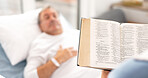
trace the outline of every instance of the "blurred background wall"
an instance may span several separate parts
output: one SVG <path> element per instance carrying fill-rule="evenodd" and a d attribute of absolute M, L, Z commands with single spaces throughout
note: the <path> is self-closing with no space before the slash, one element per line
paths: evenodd
<path fill-rule="evenodd" d="M 80 19 L 83 17 L 87 18 L 88 17 L 97 17 L 103 13 L 109 10 L 110 10 L 111 5 L 113 5 L 115 3 L 120 3 L 122 1 L 139 1 L 137 0 L 0 0 L 0 15 L 9 15 L 25 13 L 25 12 L 40 8 L 42 8 L 48 5 L 49 5 L 55 8 L 73 25 L 73 27 L 79 29 L 80 23 Z M 126 15 L 127 19 L 132 21 L 145 23 L 148 21 L 145 21 L 147 17 L 148 8 L 148 4 L 148 0 L 141 0 L 143 1 L 147 1 L 147 3 L 145 2 L 143 2 L 143 5 L 147 7 L 141 7 L 143 6 L 135 7 L 128 7 L 123 6 L 124 8 L 123 10 Z M 135 16 L 130 17 L 134 12 L 134 14 L 138 13 L 139 17 L 138 18 L 134 18 Z M 132 10 L 136 10 L 137 11 L 132 11 Z M 124 9 L 127 8 L 127 10 Z M 144 17 L 145 17 L 145 19 L 143 19 Z M 141 20 L 136 20 L 139 19 Z M 132 8 L 134 9 L 131 9 Z"/>
<path fill-rule="evenodd" d="M 109 7 L 114 3 L 120 2 L 122 0 L 80 0 L 80 16 L 83 17 L 93 17 L 98 16 L 111 8 Z"/>

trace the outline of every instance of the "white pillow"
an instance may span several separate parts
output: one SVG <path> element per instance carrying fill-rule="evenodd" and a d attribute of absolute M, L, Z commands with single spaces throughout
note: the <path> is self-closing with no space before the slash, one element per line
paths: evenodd
<path fill-rule="evenodd" d="M 0 75 L 0 78 L 6 78 L 4 76 Z"/>
<path fill-rule="evenodd" d="M 32 11 L 31 11 L 24 14 L 8 16 L 0 16 L 0 42 L 5 51 L 6 54 L 12 65 L 15 65 L 22 61 L 26 59 L 30 45 L 31 41 L 35 39 L 41 32 L 38 25 L 37 24 L 38 13 L 42 10 L 40 9 Z M 60 20 L 62 24 L 64 30 L 66 30 L 73 29 L 71 25 L 71 28 L 70 25 L 62 15 L 60 13 Z"/>

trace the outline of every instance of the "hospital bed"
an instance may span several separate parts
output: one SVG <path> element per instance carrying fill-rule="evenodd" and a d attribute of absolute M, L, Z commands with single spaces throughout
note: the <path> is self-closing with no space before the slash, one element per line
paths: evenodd
<path fill-rule="evenodd" d="M 34 11 L 33 11 L 23 14 L 19 15 L 7 16 L 0 16 L 0 75 L 1 75 L 7 78 L 23 78 L 24 68 L 26 65 L 26 59 L 25 59 L 18 63 L 14 65 L 11 64 L 14 64 L 10 62 L 10 61 L 12 57 L 10 56 L 14 55 L 18 55 L 19 57 L 19 54 L 17 54 L 13 53 L 13 52 L 9 54 L 10 53 L 6 53 L 6 51 L 12 50 L 10 49 L 8 50 L 5 48 L 4 47 L 12 48 L 13 47 L 16 46 L 13 44 L 15 44 L 13 40 L 17 38 L 14 37 L 18 37 L 16 35 L 20 34 L 20 33 L 27 37 L 30 37 L 32 35 L 36 35 L 41 33 L 28 33 L 30 32 L 28 31 L 33 31 L 35 32 L 34 29 L 32 29 L 30 30 L 29 27 L 28 25 L 32 25 L 36 26 L 37 24 L 37 22 L 30 22 L 33 21 L 37 21 L 37 16 L 40 10 L 41 9 Z M 96 17 L 93 18 L 97 18 L 102 19 L 107 19 L 116 21 L 121 22 L 125 22 L 125 18 L 120 10 L 113 10 L 108 12 L 107 12 L 100 16 Z M 68 23 L 66 19 L 61 15 L 63 14 L 60 14 L 60 20 L 63 26 L 64 26 L 64 30 L 70 29 L 73 30 L 77 30 L 73 28 L 71 24 Z M 18 27 L 16 26 L 21 25 L 20 29 L 26 29 L 26 32 L 30 35 L 28 36 L 24 35 L 24 32 L 20 31 Z M 15 32 L 16 31 L 17 31 L 17 33 L 13 33 L 9 32 L 10 31 L 13 31 L 7 27 L 13 28 Z M 19 46 L 21 46 L 24 44 L 16 43 L 16 45 L 19 49 Z M 12 44 L 9 47 L 9 43 Z M 7 33 L 8 30 L 8 33 L 10 33 L 12 34 L 8 34 Z M 26 24 L 26 20 L 27 22 L 28 24 Z M 15 26 L 10 26 L 13 25 Z M 28 29 L 25 28 L 27 28 L 28 26 Z M 6 36 L 8 35 L 9 37 Z M 6 41 L 7 43 L 4 42 Z M 25 38 L 24 36 L 23 38 Z M 11 46 L 13 45 L 14 45 L 14 46 Z M 15 22 L 16 21 L 18 22 Z M 19 23 L 21 24 L 18 24 Z M 33 38 L 32 39 L 33 41 Z M 23 42 L 23 39 L 22 40 Z M 29 42 L 29 39 L 28 40 Z M 19 40 L 18 41 L 19 43 Z M 16 28 L 16 30 L 15 29 Z"/>
<path fill-rule="evenodd" d="M 26 65 L 26 59 L 20 60 L 22 61 L 16 64 L 12 62 L 13 63 L 9 62 L 14 60 L 11 59 L 19 57 L 19 55 L 24 55 L 23 54 L 23 53 L 21 54 L 21 50 L 18 49 L 21 48 L 23 50 L 24 50 L 23 48 L 24 46 L 24 49 L 26 44 L 20 42 L 22 42 L 27 41 L 25 42 L 30 42 L 41 33 L 38 28 L 37 21 L 38 17 L 38 13 L 42 10 L 41 9 L 37 9 L 37 10 L 32 11 L 24 13 L 25 14 L 16 15 L 4 16 L 0 16 L 0 75 L 5 77 L 6 78 L 23 78 L 24 68 Z M 64 30 L 69 30 L 69 29 L 73 30 L 77 30 L 72 27 L 72 26 L 64 17 L 61 13 L 60 14 L 59 18 L 62 24 Z M 14 48 L 17 49 L 16 48 L 20 51 L 19 54 L 18 54 L 14 52 L 16 50 L 13 50 Z M 32 40 L 27 39 L 31 37 L 32 37 L 33 36 Z M 23 37 L 19 36 L 21 35 L 25 36 Z M 11 53 L 6 51 L 10 51 L 11 50 Z M 19 47 L 20 45 L 21 47 Z M 12 47 L 13 49 L 11 49 Z M 17 60 L 16 58 L 15 60 Z M 26 39 L 23 39 L 24 38 Z"/>

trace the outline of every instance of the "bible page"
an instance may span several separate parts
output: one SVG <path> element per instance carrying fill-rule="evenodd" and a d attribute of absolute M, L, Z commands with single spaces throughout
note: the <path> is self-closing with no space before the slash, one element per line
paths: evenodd
<path fill-rule="evenodd" d="M 90 66 L 94 67 L 107 68 L 114 68 L 119 61 L 120 63 L 120 23 L 113 21 L 102 20 L 96 19 L 91 19 L 90 30 Z"/>
<path fill-rule="evenodd" d="M 132 57 L 133 56 L 137 55 L 142 52 L 148 49 L 148 24 L 133 24 L 125 23 L 121 25 L 121 61 L 125 61 L 123 60 L 128 59 Z"/>

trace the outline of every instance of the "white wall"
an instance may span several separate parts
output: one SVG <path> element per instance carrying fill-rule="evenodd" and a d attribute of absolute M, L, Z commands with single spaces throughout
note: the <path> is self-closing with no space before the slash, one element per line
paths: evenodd
<path fill-rule="evenodd" d="M 16 14 L 20 14 L 21 12 L 20 0 L 0 0 L 0 15 L 7 15 Z"/>
<path fill-rule="evenodd" d="M 26 12 L 32 10 L 36 8 L 35 1 L 36 0 L 22 0 L 23 8 L 23 12 Z"/>
<path fill-rule="evenodd" d="M 109 9 L 111 5 L 111 4 L 116 3 L 122 1 L 120 0 L 80 0 L 80 6 L 81 4 L 80 9 L 81 13 L 80 11 L 80 17 L 93 17 L 98 16 L 108 10 L 109 10 Z"/>

